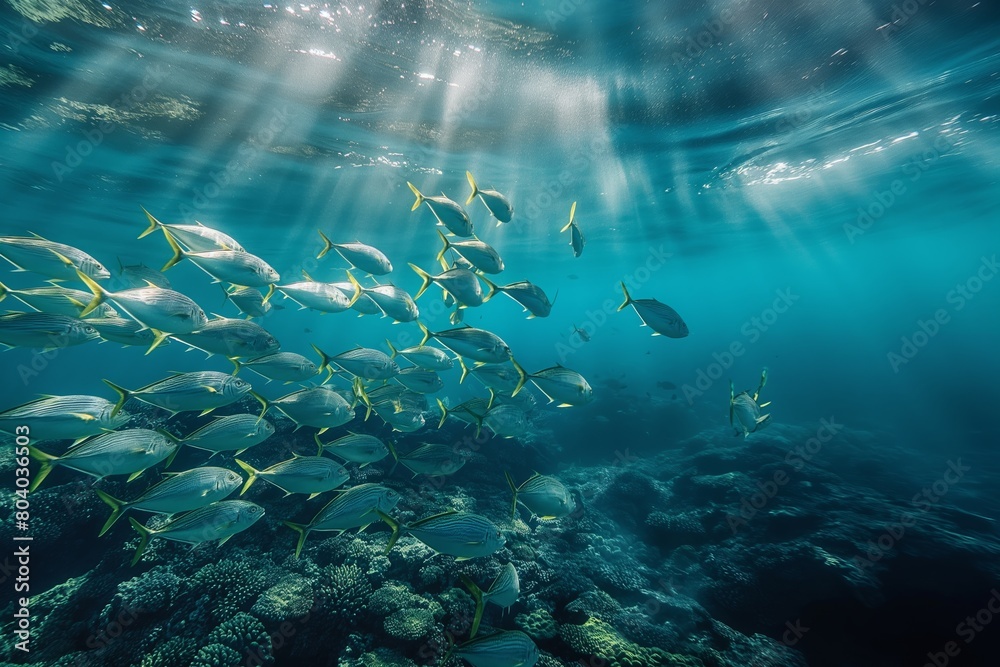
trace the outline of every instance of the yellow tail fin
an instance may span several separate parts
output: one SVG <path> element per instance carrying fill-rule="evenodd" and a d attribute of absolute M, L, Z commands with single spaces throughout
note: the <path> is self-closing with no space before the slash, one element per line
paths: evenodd
<path fill-rule="evenodd" d="M 420 288 L 414 296 L 414 300 L 418 299 L 423 294 L 433 281 L 434 279 L 431 275 L 412 263 L 408 264 L 421 278 L 423 282 Z"/>
<path fill-rule="evenodd" d="M 319 253 L 315 259 L 319 259 L 324 256 L 332 249 L 333 245 L 329 238 L 320 230 L 317 230 L 324 243 L 324 247 Z"/>
<path fill-rule="evenodd" d="M 411 211 L 414 211 L 424 202 L 425 198 L 413 184 L 407 181 L 407 184 L 416 197 L 415 203 L 411 206 Z"/>
<path fill-rule="evenodd" d="M 240 493 L 242 497 L 257 479 L 259 471 L 248 464 L 238 459 L 234 459 L 234 462 L 244 470 L 248 475 L 248 479 L 244 484 Z"/>
<path fill-rule="evenodd" d="M 629 294 L 624 282 L 621 282 L 621 286 L 623 291 L 624 297 L 624 301 L 617 309 L 619 312 L 624 309 L 632 303 L 632 299 Z"/>
<path fill-rule="evenodd" d="M 571 228 L 574 222 L 577 203 L 578 202 L 574 201 L 571 207 L 569 222 L 565 226 L 561 228 L 560 233 L 564 232 Z"/>
<path fill-rule="evenodd" d="M 157 229 L 162 227 L 162 223 L 153 216 L 144 207 L 140 207 L 148 218 L 150 225 L 147 229 L 140 234 L 137 238 L 140 239 L 152 233 Z"/>
<path fill-rule="evenodd" d="M 77 271 L 78 278 L 90 289 L 94 296 L 90 303 L 81 312 L 79 316 L 81 318 L 85 317 L 100 305 L 107 300 L 107 293 L 98 283 L 82 272 Z"/>
<path fill-rule="evenodd" d="M 471 187 L 471 192 L 467 200 L 465 205 L 467 206 L 472 203 L 474 199 L 479 192 L 476 182 L 470 170 L 465 173 Z"/>

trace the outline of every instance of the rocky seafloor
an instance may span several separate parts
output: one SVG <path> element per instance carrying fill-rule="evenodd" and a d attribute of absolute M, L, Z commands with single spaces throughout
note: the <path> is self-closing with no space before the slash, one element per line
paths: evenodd
<path fill-rule="evenodd" d="M 961 508 L 984 491 L 971 473 L 926 507 L 914 505 L 910 496 L 936 481 L 903 466 L 914 455 L 881 434 L 840 429 L 833 439 L 806 445 L 818 434 L 815 426 L 776 425 L 746 441 L 719 427 L 666 446 L 653 442 L 618 448 L 615 461 L 553 470 L 544 435 L 525 441 L 474 439 L 471 431 L 448 425 L 433 440 L 463 443 L 473 452 L 466 466 L 450 478 L 412 477 L 400 467 L 389 477 L 390 460 L 352 471 L 352 483 L 376 480 L 399 490 L 403 497 L 395 513 L 404 522 L 450 508 L 483 513 L 506 531 L 507 545 L 493 556 L 458 563 L 405 535 L 386 556 L 388 530 L 380 523 L 361 533 L 313 533 L 298 560 L 294 558 L 295 536 L 281 520 L 307 521 L 327 500 L 289 496 L 261 481 L 244 496 L 266 508 L 264 519 L 220 548 L 155 541 L 137 566 L 128 566 L 139 539 L 126 520 L 98 539 L 97 535 L 109 512 L 82 475 L 58 470 L 32 496 L 31 583 L 32 636 L 30 653 L 14 650 L 13 603 L 5 604 L 0 639 L 6 664 L 54 666 L 233 667 L 240 665 L 440 665 L 450 643 L 467 638 L 475 604 L 458 579 L 464 573 L 485 587 L 508 561 L 515 565 L 521 581 L 521 597 L 508 613 L 488 605 L 482 628 L 522 629 L 540 647 L 540 665 L 758 667 L 820 665 L 920 665 L 923 654 L 940 650 L 974 602 L 1000 584 L 1000 537 L 991 518 Z M 501 470 L 522 481 L 534 470 L 558 476 L 577 496 L 577 512 L 559 521 L 539 522 L 522 512 L 510 521 L 511 496 Z M 258 467 L 312 448 L 311 436 L 280 421 L 278 434 L 241 457 Z M 143 482 L 104 480 L 100 486 L 116 497 L 135 498 Z M 976 665 L 980 652 L 991 650 L 986 628 L 961 657 Z M 4 544 L 11 544 L 13 502 L 8 493 L 2 501 Z M 205 454 L 183 452 L 172 470 L 201 464 Z M 8 451 L 0 463 L 4 476 L 14 467 Z M 418 433 L 400 443 L 425 441 L 429 436 Z M 218 456 L 212 464 L 233 466 L 231 459 Z M 903 534 L 891 527 L 905 519 Z"/>

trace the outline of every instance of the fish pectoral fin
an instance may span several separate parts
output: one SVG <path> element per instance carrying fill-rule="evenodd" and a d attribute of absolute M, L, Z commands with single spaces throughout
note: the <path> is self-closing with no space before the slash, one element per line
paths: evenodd
<path fill-rule="evenodd" d="M 770 405 L 771 403 L 771 401 L 769 401 L 758 405 L 759 408 L 764 408 Z"/>
<path fill-rule="evenodd" d="M 144 470 L 140 470 L 130 475 L 127 480 L 127 484 L 137 479 L 143 474 Z"/>
<path fill-rule="evenodd" d="M 204 388 L 205 389 L 210 393 L 218 393 L 218 391 L 215 387 L 207 385 L 205 385 Z"/>
<path fill-rule="evenodd" d="M 561 404 L 560 404 L 556 407 L 561 408 L 572 407 L 572 405 L 567 403 L 563 403 Z"/>
<path fill-rule="evenodd" d="M 92 415 L 84 413 L 70 413 L 74 416 L 84 421 L 94 421 L 98 418 Z"/>

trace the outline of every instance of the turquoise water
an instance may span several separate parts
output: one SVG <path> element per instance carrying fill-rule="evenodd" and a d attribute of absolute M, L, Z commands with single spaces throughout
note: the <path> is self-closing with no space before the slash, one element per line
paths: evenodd
<path fill-rule="evenodd" d="M 528 372 L 561 363 L 588 378 L 595 400 L 586 406 L 558 410 L 528 384 L 540 404 L 527 437 L 488 446 L 518 449 L 473 463 L 494 474 L 495 488 L 457 477 L 438 499 L 487 493 L 503 508 L 510 494 L 498 471 L 508 459 L 546 462 L 545 474 L 613 468 L 629 457 L 690 454 L 698 437 L 752 455 L 757 440 L 780 437 L 777 450 L 828 418 L 872 439 L 863 446 L 824 449 L 831 471 L 869 454 L 873 478 L 845 480 L 902 502 L 960 457 L 974 465 L 971 482 L 947 499 L 969 513 L 996 516 L 996 330 L 1000 308 L 997 141 L 1000 46 L 996 10 L 987 3 L 606 3 L 566 0 L 534 3 L 210 4 L 10 2 L 2 7 L 0 197 L 3 235 L 36 234 L 83 249 L 114 271 L 120 261 L 159 268 L 171 255 L 160 233 L 136 240 L 147 224 L 141 206 L 166 223 L 202 223 L 231 235 L 291 281 L 305 271 L 318 280 L 344 280 L 346 264 L 332 253 L 317 262 L 321 230 L 336 241 L 361 241 L 381 248 L 395 265 L 390 281 L 414 294 L 421 281 L 406 263 L 434 270 L 439 240 L 426 206 L 414 212 L 407 181 L 465 204 L 467 170 L 508 197 L 515 209 L 513 222 L 498 226 L 478 200 L 467 207 L 476 230 L 506 261 L 500 282 L 532 281 L 556 301 L 550 316 L 527 320 L 518 305 L 502 296 L 464 313 L 464 323 L 500 334 Z M 93 343 L 47 353 L 21 348 L 6 352 L 0 406 L 15 406 L 39 394 L 112 395 L 101 379 L 134 389 L 177 371 L 232 370 L 230 362 L 171 343 L 154 351 Z M 416 345 L 418 326 L 347 313 L 321 315 L 275 296 L 280 309 L 257 321 L 279 339 L 282 349 L 310 356 L 312 343 L 333 354 L 353 346 Z M 764 366 L 774 429 L 736 441 L 728 424 L 729 379 L 739 391 L 754 387 Z M 848 634 L 844 658 L 829 658 L 821 639 L 801 645 L 809 664 L 915 664 L 939 644 L 908 639 L 900 650 L 853 647 Z M 632 308 L 618 313 L 623 279 L 634 298 L 656 298 L 677 310 L 691 330 L 687 338 L 651 337 Z M 205 274 L 184 261 L 165 275 L 208 313 L 239 315 Z M 451 327 L 437 286 L 418 299 L 422 320 L 433 332 Z M 451 371 L 440 396 L 455 405 L 486 390 Z M 577 259 L 562 228 L 573 201 L 587 247 Z M 990 593 L 972 587 L 954 590 L 955 623 Z M 741 631 L 780 638 L 780 623 L 726 620 Z M 5 271 L 0 280 L 13 289 L 42 285 L 43 276 Z M 39 573 L 49 586 L 84 573 L 110 550 L 83 567 Z M 404 439 L 415 444 L 436 438 L 437 410 L 427 410 L 428 428 Z M 271 400 L 288 389 L 242 375 Z M 291 434 L 286 421 L 278 430 L 294 444 L 311 442 L 310 428 Z M 569 664 L 579 656 L 553 645 L 548 658 Z M 125 528 L 105 539 L 115 552 L 132 536 Z M 951 616 L 931 625 L 946 640 Z M 901 586 L 893 603 L 920 592 Z"/>

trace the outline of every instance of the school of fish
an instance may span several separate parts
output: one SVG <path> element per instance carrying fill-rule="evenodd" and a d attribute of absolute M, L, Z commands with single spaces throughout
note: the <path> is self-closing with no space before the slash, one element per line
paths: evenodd
<path fill-rule="evenodd" d="M 44 285 L 15 290 L 0 282 L 0 301 L 10 296 L 28 310 L 0 315 L 0 344 L 45 350 L 80 345 L 97 340 L 144 347 L 147 355 L 163 344 L 178 344 L 231 359 L 235 372 L 201 371 L 174 374 L 132 389 L 105 379 L 115 398 L 80 395 L 46 396 L 0 412 L 0 431 L 13 434 L 18 426 L 29 426 L 39 470 L 29 486 L 32 492 L 58 467 L 100 479 L 120 475 L 134 481 L 161 464 L 168 468 L 182 446 L 200 450 L 218 462 L 232 456 L 232 468 L 211 465 L 169 472 L 127 501 L 94 487 L 95 492 L 112 510 L 99 535 L 107 533 L 125 513 L 141 539 L 131 564 L 139 562 L 152 539 L 195 545 L 216 540 L 220 545 L 262 519 L 266 509 L 252 502 L 228 498 L 239 490 L 240 497 L 259 479 L 287 494 L 333 497 L 306 522 L 283 521 L 297 536 L 293 552 L 299 557 L 311 532 L 343 532 L 383 521 L 391 530 L 386 552 L 405 534 L 460 561 L 495 554 L 507 543 L 502 530 L 486 516 L 449 510 L 405 524 L 390 515 L 402 498 L 396 490 L 372 482 L 350 486 L 349 464 L 367 466 L 388 459 L 416 475 L 454 475 L 467 461 L 458 448 L 428 441 L 407 453 L 373 435 L 346 430 L 324 443 L 323 433 L 374 416 L 401 433 L 442 427 L 449 416 L 505 439 L 523 435 L 531 424 L 518 397 L 528 381 L 558 407 L 583 406 L 593 400 L 593 390 L 583 375 L 559 365 L 528 373 L 507 344 L 493 332 L 465 325 L 433 332 L 420 321 L 417 300 L 432 286 L 439 288 L 457 326 L 465 309 L 481 307 L 502 292 L 532 317 L 548 317 L 554 305 L 540 286 L 524 280 L 502 285 L 493 280 L 507 268 L 498 251 L 476 237 L 471 218 L 462 205 L 444 195 L 426 195 L 407 182 L 415 197 L 412 212 L 425 204 L 438 228 L 440 273 L 407 263 L 423 282 L 414 296 L 390 283 L 376 281 L 395 270 L 389 257 L 370 244 L 331 241 L 332 233 L 318 232 L 324 245 L 319 258 L 334 252 L 350 265 L 343 282 L 325 283 L 308 276 L 284 276 L 227 234 L 205 225 L 164 223 L 142 208 L 149 225 L 138 238 L 161 232 L 172 255 L 161 271 L 143 265 L 119 266 L 120 289 L 112 291 L 101 285 L 113 275 L 100 261 L 79 249 L 36 236 L 0 237 L 0 255 L 18 271 L 37 274 Z M 296 352 L 282 350 L 278 339 L 254 321 L 277 308 L 276 295 L 304 310 L 384 316 L 396 323 L 415 323 L 423 335 L 420 344 L 406 349 L 359 347 L 333 353 L 313 345 L 317 361 Z M 478 605 L 470 640 L 453 648 L 454 655 L 476 665 L 535 665 L 539 651 L 524 633 L 506 631 L 475 637 L 486 602 L 508 609 L 519 597 L 517 570 L 509 562 L 488 589 L 463 579 Z M 575 510 L 572 494 L 556 477 L 537 473 L 519 485 L 506 473 L 512 496 L 512 517 L 522 508 L 537 520 L 557 521 Z M 260 402 L 261 412 L 223 415 L 188 433 L 129 426 L 128 401 L 141 401 L 173 415 L 191 412 L 206 415 L 250 396 Z M 313 434 L 315 455 L 297 455 L 257 470 L 238 456 L 266 441 L 276 431 L 267 414 L 280 414 Z M 164 271 L 187 260 L 222 288 L 245 318 L 209 317 L 193 298 L 174 290 Z M 676 310 L 654 299 L 633 299 L 623 283 L 624 301 L 655 334 L 678 339 L 688 335 L 688 327 Z M 440 375 L 459 366 L 463 383 L 472 374 L 489 394 L 451 407 L 439 397 L 440 420 L 428 419 L 427 397 L 445 388 Z M 465 207 L 479 199 L 498 226 L 511 222 L 515 209 L 500 191 L 480 188 L 471 172 L 465 173 L 471 188 Z M 731 422 L 743 436 L 766 423 L 756 405 L 757 394 L 732 395 Z M 240 371 L 297 387 L 284 395 L 267 398 Z M 573 202 L 566 226 L 576 258 L 586 245 Z M 139 512 L 169 516 L 151 528 L 134 515 Z"/>

